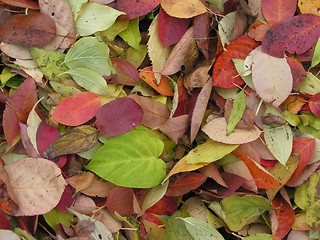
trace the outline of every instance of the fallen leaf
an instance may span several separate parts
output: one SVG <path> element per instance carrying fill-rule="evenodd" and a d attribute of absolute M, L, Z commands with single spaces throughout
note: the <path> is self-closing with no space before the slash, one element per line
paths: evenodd
<path fill-rule="evenodd" d="M 175 0 L 177 1 L 171 0 L 162 0 L 161 2 L 161 6 L 165 11 L 167 14 L 173 17 L 182 18 L 191 18 L 198 15 L 205 13 L 208 10 L 206 8 L 200 0 L 186 0 L 188 1 L 182 0 Z"/>
<path fill-rule="evenodd" d="M 164 146 L 163 142 L 152 133 L 151 130 L 143 129 L 138 128 L 122 135 L 113 138 L 108 141 L 100 148 L 86 167 L 89 170 L 95 173 L 104 179 L 113 183 L 119 186 L 141 188 L 148 188 L 156 186 L 162 181 L 165 176 L 165 164 L 159 157 L 163 150 Z"/>
<path fill-rule="evenodd" d="M 280 22 L 273 25 L 266 33 L 264 38 L 262 42 L 262 51 L 274 57 L 283 58 L 286 51 L 292 54 L 301 54 L 305 52 L 314 45 L 317 41 L 320 34 L 320 16 L 315 15 L 311 14 L 300 14 L 302 15 L 295 16 L 291 18 L 288 18 Z"/>
<path fill-rule="evenodd" d="M 194 29 L 194 34 L 196 39 L 197 45 L 200 50 L 205 57 L 207 61 L 209 61 L 210 49 L 209 50 L 210 40 L 210 15 L 209 13 L 205 13 L 194 17 L 193 21 Z"/>
<path fill-rule="evenodd" d="M 106 5 L 101 4 L 97 3 L 87 3 L 80 13 L 76 20 L 76 25 L 77 33 L 81 36 L 88 36 L 98 31 L 102 31 L 107 29 L 112 26 L 112 25 L 116 20 L 119 16 L 125 14 L 124 12 L 118 11 Z M 105 17 L 108 16 L 108 18 Z"/>
<path fill-rule="evenodd" d="M 82 152 L 86 151 L 96 144 L 98 140 L 98 132 L 96 128 L 87 125 L 83 125 L 78 127 L 73 128 L 66 132 L 58 138 L 48 147 L 44 153 L 44 156 L 50 158 L 55 158 L 62 155 L 71 154 Z"/>
<path fill-rule="evenodd" d="M 147 192 L 143 198 L 141 205 L 141 212 L 143 213 L 148 209 L 149 209 L 148 212 L 152 212 L 154 213 L 150 208 L 160 201 L 164 196 L 167 190 L 169 182 L 168 181 L 163 184 L 160 185 L 153 188 L 148 191 Z M 153 210 L 156 210 L 155 207 Z M 170 214 L 166 214 L 164 215 L 168 215 Z M 167 196 L 166 198 L 168 198 Z"/>
<path fill-rule="evenodd" d="M 291 58 L 287 58 L 287 61 L 290 67 L 292 73 L 293 81 L 293 87 L 295 87 L 299 85 L 304 79 L 307 75 L 307 73 L 303 66 L 297 59 Z"/>
<path fill-rule="evenodd" d="M 66 185 L 66 183 L 62 176 L 59 168 L 52 162 L 46 159 L 40 158 L 24 158 L 14 163 L 4 166 L 7 172 L 11 183 L 13 192 L 17 198 L 19 209 L 15 215 L 18 216 L 40 215 L 48 212 L 55 207 L 58 203 Z"/>
<path fill-rule="evenodd" d="M 134 86 L 139 80 L 139 74 L 135 66 L 134 67 L 131 63 L 124 59 L 116 58 L 112 58 L 114 59 L 111 59 L 114 68 L 116 69 L 117 73 L 116 75 L 112 77 L 112 82 L 114 82 L 125 85 Z"/>
<path fill-rule="evenodd" d="M 309 107 L 311 111 L 315 116 L 320 117 L 320 93 L 316 93 L 318 94 L 313 95 L 309 101 Z"/>
<path fill-rule="evenodd" d="M 237 126 L 243 115 L 246 107 L 246 102 L 245 100 L 246 96 L 244 91 L 243 90 L 238 93 L 233 103 L 229 118 L 228 117 L 227 130 L 227 135 L 231 134 L 235 128 Z"/>
<path fill-rule="evenodd" d="M 19 14 L 13 15 L 2 25 L 0 29 L 1 33 L 0 42 L 3 42 L 17 44 L 28 48 L 33 47 L 41 47 L 45 45 L 51 41 L 55 37 L 56 33 L 56 29 L 54 21 L 47 15 L 42 13 L 29 13 L 29 15 L 25 15 Z M 41 35 L 41 38 L 38 36 Z"/>
<path fill-rule="evenodd" d="M 291 17 L 293 17 L 294 13 L 295 13 L 297 1 L 295 0 L 281 1 L 283 0 L 263 0 L 261 1 L 262 5 L 262 11 L 264 16 L 269 23 L 270 24 L 276 23 Z"/>
<path fill-rule="evenodd" d="M 299 9 L 302 14 L 308 14 L 306 13 L 316 14 L 320 16 L 318 9 L 320 8 L 320 3 L 316 0 L 298 0 L 298 5 Z"/>
<path fill-rule="evenodd" d="M 77 126 L 82 124 L 88 121 L 93 118 L 100 107 L 100 98 L 96 94 L 89 92 L 83 92 L 70 97 L 66 98 L 60 102 L 58 106 L 55 109 L 52 116 L 56 121 L 62 124 L 70 126 Z"/>
<path fill-rule="evenodd" d="M 159 5 L 161 1 L 159 0 L 143 0 L 131 2 L 129 2 L 125 0 L 116 0 L 108 5 L 118 10 L 126 13 L 126 15 L 122 16 L 121 17 L 122 20 L 131 20 L 136 18 L 141 17 L 152 11 L 154 9 Z"/>
<path fill-rule="evenodd" d="M 233 58 L 241 59 L 244 60 L 251 51 L 257 47 L 258 47 L 258 43 L 251 38 L 247 35 L 243 35 L 229 45 L 226 49 L 218 58 L 214 65 L 213 72 L 213 86 L 224 88 L 237 88 L 237 86 L 241 86 L 244 82 L 239 75 L 232 61 Z"/>
<path fill-rule="evenodd" d="M 141 35 L 139 28 L 139 19 L 137 18 L 132 20 L 131 20 L 125 30 L 120 32 L 119 35 L 127 44 L 137 50 L 139 50 L 140 47 Z"/>
<path fill-rule="evenodd" d="M 241 144 L 250 142 L 255 140 L 260 136 L 261 132 L 255 125 L 254 128 L 250 130 L 238 129 L 234 129 L 234 130 L 231 134 L 227 135 L 226 131 L 227 125 L 226 119 L 222 117 L 220 118 L 216 118 L 208 122 L 202 129 L 202 131 L 206 133 L 212 140 L 228 144 Z"/>
<path fill-rule="evenodd" d="M 179 138 L 183 136 L 183 135 L 187 130 L 189 126 L 189 115 L 185 114 L 186 115 L 181 115 L 177 117 L 173 117 L 168 119 L 159 129 L 161 132 L 165 134 L 169 137 L 176 143 L 178 143 Z"/>
<path fill-rule="evenodd" d="M 23 8 L 38 9 L 39 9 L 39 5 L 34 1 L 30 0 L 2 0 L 2 2 L 3 2 L 10 5 Z"/>
<path fill-rule="evenodd" d="M 165 12 L 161 7 L 159 12 L 158 19 L 158 35 L 163 47 L 167 47 L 174 44 L 178 43 L 184 34 L 187 30 L 190 23 L 190 19 L 185 19 L 172 17 Z M 176 34 L 171 34 L 174 32 Z"/>
<path fill-rule="evenodd" d="M 96 125 L 100 132 L 101 132 L 107 136 L 115 136 L 123 134 L 129 131 L 137 126 L 141 123 L 143 115 L 143 110 L 139 104 L 131 98 L 126 97 L 124 98 L 120 98 L 112 101 L 106 104 L 99 109 L 96 114 Z"/>

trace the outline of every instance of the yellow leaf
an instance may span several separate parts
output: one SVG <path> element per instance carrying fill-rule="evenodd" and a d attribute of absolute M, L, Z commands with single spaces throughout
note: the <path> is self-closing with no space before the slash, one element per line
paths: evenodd
<path fill-rule="evenodd" d="M 179 18 L 191 18 L 204 13 L 208 11 L 207 10 L 200 0 L 162 0 L 161 5 L 162 7 L 168 15 Z"/>

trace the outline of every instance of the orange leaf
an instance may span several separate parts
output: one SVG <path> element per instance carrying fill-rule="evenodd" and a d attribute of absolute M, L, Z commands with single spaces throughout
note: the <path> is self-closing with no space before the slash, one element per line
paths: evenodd
<path fill-rule="evenodd" d="M 157 81 L 152 70 L 152 67 L 147 67 L 143 69 L 142 69 L 139 74 L 139 77 L 149 85 L 155 90 L 159 93 L 164 96 L 173 96 L 174 94 L 170 86 L 169 79 L 169 78 L 165 76 L 161 76 L 160 83 L 161 84 L 157 84 Z"/>
<path fill-rule="evenodd" d="M 302 14 L 306 14 L 308 13 L 315 14 L 319 16 L 320 16 L 319 7 L 320 9 L 320 1 L 318 0 L 298 0 L 298 5 L 299 9 Z"/>
<path fill-rule="evenodd" d="M 296 8 L 296 0 L 284 0 L 286 1 L 280 0 L 264 0 L 261 2 L 262 6 L 262 11 L 264 16 L 270 24 L 271 23 L 280 22 L 280 21 L 293 16 L 295 12 Z"/>
<path fill-rule="evenodd" d="M 62 101 L 59 104 L 56 108 L 52 116 L 58 122 L 65 125 L 70 126 L 77 126 L 82 124 L 88 121 L 95 116 L 96 113 L 100 106 L 100 98 L 96 94 L 89 92 L 83 92 L 70 97 L 66 98 Z"/>
<path fill-rule="evenodd" d="M 260 45 L 254 40 L 247 35 L 243 35 L 229 45 L 226 49 L 218 58 L 214 66 L 213 73 L 213 86 L 224 88 L 235 88 L 238 86 L 243 84 L 244 82 L 238 73 L 233 63 L 232 59 L 235 58 L 244 60 L 251 51 Z"/>
<path fill-rule="evenodd" d="M 248 156 L 242 152 L 238 151 L 240 150 L 235 150 L 234 149 L 233 154 L 240 158 L 246 165 L 248 168 L 258 188 L 269 189 L 275 188 L 280 186 L 280 183 L 267 171 L 259 164 L 253 160 Z"/>
<path fill-rule="evenodd" d="M 38 1 L 34 2 L 36 1 L 28 0 L 3 0 L 0 2 L 3 2 L 9 5 L 10 5 L 23 8 L 38 9 L 39 9 Z"/>

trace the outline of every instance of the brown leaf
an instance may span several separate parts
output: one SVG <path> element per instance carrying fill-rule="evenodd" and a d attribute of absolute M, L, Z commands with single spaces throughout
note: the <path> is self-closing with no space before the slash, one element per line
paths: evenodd
<path fill-rule="evenodd" d="M 41 13 L 29 13 L 29 15 L 23 15 L 19 14 L 11 16 L 0 28 L 0 42 L 12 43 L 24 46 L 29 48 L 34 47 L 40 48 L 50 42 L 54 38 L 56 34 L 56 30 L 55 23 L 48 15 Z"/>
<path fill-rule="evenodd" d="M 55 158 L 62 155 L 68 154 L 72 154 L 80 152 L 83 152 L 88 150 L 96 144 L 98 140 L 98 131 L 96 128 L 86 125 L 76 127 L 68 131 L 63 135 L 53 142 L 44 153 L 44 156 L 51 158 Z"/>
<path fill-rule="evenodd" d="M 205 57 L 208 62 L 209 60 L 209 48 L 210 28 L 210 17 L 209 13 L 205 13 L 194 17 L 193 21 L 194 29 L 194 35 L 196 39 L 197 44 L 200 50 Z"/>
<path fill-rule="evenodd" d="M 175 143 L 178 143 L 179 138 L 187 131 L 189 124 L 189 115 L 185 114 L 186 115 L 181 115 L 177 117 L 169 118 L 167 122 L 162 126 L 158 129 L 172 139 Z"/>

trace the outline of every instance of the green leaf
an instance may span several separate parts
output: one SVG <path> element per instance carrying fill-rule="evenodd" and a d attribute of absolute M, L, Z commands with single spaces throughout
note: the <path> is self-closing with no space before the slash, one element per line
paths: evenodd
<path fill-rule="evenodd" d="M 70 86 L 60 83 L 52 81 L 51 80 L 50 84 L 55 91 L 65 97 L 69 97 L 79 93 L 81 93 L 82 92 L 78 89 L 72 86 Z"/>
<path fill-rule="evenodd" d="M 87 91 L 95 93 L 101 95 L 106 95 L 107 93 L 107 83 L 105 79 L 100 75 L 94 71 L 91 70 L 87 68 L 77 68 L 64 72 L 72 76 L 73 80 L 80 86 L 87 90 Z"/>
<path fill-rule="evenodd" d="M 308 94 L 313 95 L 319 92 L 320 92 L 320 82 L 319 78 L 318 78 L 310 72 L 308 72 L 307 75 L 300 85 L 293 89 L 299 92 L 303 92 Z"/>
<path fill-rule="evenodd" d="M 252 77 L 251 73 L 249 74 L 248 75 L 248 71 L 245 70 L 244 65 L 244 60 L 240 59 L 233 58 L 232 60 L 236 69 L 240 76 L 248 86 L 252 89 L 254 89 L 253 83 L 252 81 Z"/>
<path fill-rule="evenodd" d="M 70 226 L 72 222 L 73 218 L 73 215 L 69 213 L 64 213 L 55 208 L 49 212 L 43 215 L 43 216 L 45 220 L 52 229 L 55 230 L 57 225 L 60 224 L 64 225 L 65 226 Z"/>
<path fill-rule="evenodd" d="M 319 37 L 314 49 L 313 56 L 311 64 L 311 68 L 315 66 L 320 63 L 320 37 Z"/>
<path fill-rule="evenodd" d="M 202 220 L 192 217 L 189 217 L 185 218 L 178 218 L 184 221 L 185 226 L 189 233 L 194 239 L 201 240 L 213 240 L 211 239 L 218 240 L 224 240 L 223 236 L 215 229 L 208 223 Z"/>
<path fill-rule="evenodd" d="M 106 5 L 101 4 L 97 3 L 88 3 L 81 12 L 78 17 L 76 21 L 76 27 L 77 31 L 80 35 L 81 36 L 87 36 L 92 34 L 98 31 L 102 31 L 107 29 L 113 25 L 113 24 L 120 15 L 124 15 L 125 13 L 114 9 Z"/>
<path fill-rule="evenodd" d="M 187 164 L 195 164 L 203 162 L 207 162 L 208 163 L 213 162 L 222 158 L 236 149 L 239 145 L 235 144 L 227 144 L 214 141 L 210 139 L 209 139 L 204 143 L 199 145 L 195 148 L 193 149 L 184 157 Z"/>
<path fill-rule="evenodd" d="M 108 29 L 101 32 L 100 33 L 101 36 L 107 38 L 108 41 L 112 42 L 119 33 L 127 29 L 128 25 L 129 25 L 129 21 L 128 20 L 126 21 L 117 21 L 109 28 Z"/>
<path fill-rule="evenodd" d="M 139 49 L 139 44 L 141 40 L 141 36 L 139 28 L 139 18 L 137 18 L 130 21 L 128 26 L 126 30 L 122 31 L 119 35 L 126 43 L 132 47 L 137 50 Z"/>
<path fill-rule="evenodd" d="M 138 188 L 150 188 L 159 185 L 164 178 L 166 173 L 166 167 L 164 162 L 159 157 L 163 150 L 164 146 L 163 142 L 148 129 L 137 128 L 125 134 L 113 138 L 106 142 L 103 147 L 100 148 L 86 167 L 89 170 L 97 174 L 102 178 L 119 186 Z"/>
<path fill-rule="evenodd" d="M 64 62 L 68 67 L 69 69 L 82 68 L 86 68 L 90 69 L 94 71 L 102 76 L 107 76 L 111 74 L 112 68 L 109 63 L 110 62 L 109 55 L 109 49 L 105 43 L 100 42 L 94 37 L 84 37 L 79 40 L 70 48 L 65 57 Z"/>
<path fill-rule="evenodd" d="M 292 132 L 290 126 L 287 124 L 285 125 L 273 127 L 269 125 L 264 125 L 264 137 L 268 148 L 273 155 L 279 162 L 285 166 L 291 154 L 292 150 L 293 139 Z"/>
<path fill-rule="evenodd" d="M 155 187 L 149 190 L 146 195 L 143 199 L 143 201 L 141 205 L 141 212 L 143 213 L 149 208 L 155 204 L 164 196 L 166 192 L 168 187 L 169 181 L 165 182 L 165 183 Z"/>
<path fill-rule="evenodd" d="M 223 5 L 223 1 L 221 0 L 205 0 L 208 2 L 215 5 L 221 12 L 223 12 L 224 6 Z"/>
<path fill-rule="evenodd" d="M 320 171 L 316 171 L 316 172 L 312 174 L 310 178 L 304 183 L 297 188 L 295 192 L 294 201 L 299 208 L 305 211 L 306 211 L 306 219 L 307 223 L 315 229 L 320 227 L 319 210 L 320 212 L 320 198 L 318 188 L 320 180 Z"/>
<path fill-rule="evenodd" d="M 147 54 L 148 50 L 147 46 L 145 45 L 140 45 L 138 50 L 135 49 L 131 47 L 126 50 L 122 56 L 124 58 L 129 62 L 135 66 L 137 68 L 141 65 Z"/>
<path fill-rule="evenodd" d="M 244 227 L 249 224 L 255 221 L 262 213 L 271 209 L 272 207 L 268 199 L 261 196 L 250 195 L 246 195 L 242 197 L 237 195 L 233 195 L 227 198 L 226 198 L 221 201 L 221 207 L 225 215 L 225 221 L 231 231 L 240 231 Z"/>
<path fill-rule="evenodd" d="M 237 94 L 236 98 L 233 103 L 233 106 L 231 111 L 230 116 L 228 120 L 227 129 L 227 135 L 231 134 L 241 119 L 245 110 L 246 106 L 246 99 L 244 91 L 242 90 Z"/>
<path fill-rule="evenodd" d="M 36 137 L 38 128 L 40 124 L 42 121 L 41 119 L 36 112 L 35 109 L 37 105 L 41 100 L 39 100 L 34 106 L 29 114 L 28 118 L 27 119 L 27 134 L 33 147 L 38 154 L 39 154 L 37 146 L 37 141 Z"/>
<path fill-rule="evenodd" d="M 77 19 L 79 13 L 84 5 L 84 4 L 88 2 L 88 0 L 68 0 L 75 20 L 76 20 L 76 17 Z"/>
<path fill-rule="evenodd" d="M 98 132 L 96 128 L 86 125 L 73 128 L 65 133 L 65 134 L 61 136 L 52 143 L 45 152 L 44 155 L 50 158 L 55 158 L 62 155 L 68 154 L 72 154 L 89 150 L 92 147 L 98 142 Z"/>
<path fill-rule="evenodd" d="M 170 217 L 167 221 L 166 224 L 165 232 L 166 236 L 165 239 L 168 240 L 194 240 L 194 238 L 189 234 L 183 221 L 180 220 L 180 218 L 183 218 L 191 216 L 183 209 L 178 211 L 177 211 L 172 215 Z"/>
<path fill-rule="evenodd" d="M 63 77 L 62 74 L 68 69 L 64 63 L 63 63 L 65 59 L 65 54 L 60 53 L 56 51 L 52 51 L 36 48 L 30 48 L 29 51 L 33 59 L 39 67 L 42 72 L 49 80 L 54 81 L 58 81 Z"/>
<path fill-rule="evenodd" d="M 243 240 L 274 240 L 273 236 L 269 234 L 259 233 L 255 235 L 254 235 L 241 238 Z"/>
<path fill-rule="evenodd" d="M 16 73 L 12 73 L 10 68 L 8 67 L 4 67 L 0 75 L 0 80 L 2 85 L 5 86 L 8 80 L 9 80 L 16 75 Z"/>

